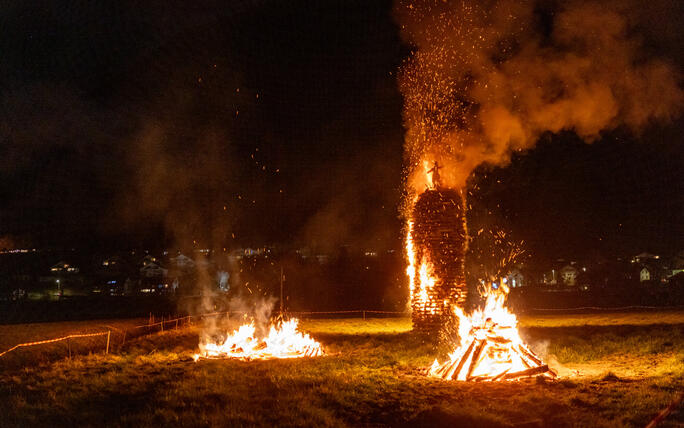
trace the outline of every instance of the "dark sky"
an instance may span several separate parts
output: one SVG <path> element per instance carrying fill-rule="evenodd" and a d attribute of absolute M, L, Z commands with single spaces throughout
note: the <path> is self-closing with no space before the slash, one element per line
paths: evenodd
<path fill-rule="evenodd" d="M 36 0 L 3 2 L 0 12 L 0 239 L 20 245 L 64 247 L 117 247 L 186 245 L 196 239 L 199 245 L 216 247 L 270 243 L 310 244 L 328 251 L 346 243 L 358 247 L 395 248 L 401 246 L 398 212 L 402 183 L 402 99 L 396 84 L 396 70 L 411 50 L 401 42 L 392 14 L 392 1 L 166 1 L 60 2 Z M 501 224 L 514 230 L 538 253 L 571 255 L 596 250 L 623 254 L 642 249 L 659 252 L 684 250 L 684 151 L 681 118 L 672 125 L 650 129 L 638 137 L 617 130 L 589 146 L 568 135 L 546 136 L 537 149 L 515 159 L 509 168 L 479 171 L 473 199 L 494 211 Z M 648 41 L 654 51 L 673 52 L 671 59 L 681 65 L 679 27 L 658 17 L 653 25 L 670 25 L 670 39 Z M 671 20 L 682 22 L 680 9 Z"/>

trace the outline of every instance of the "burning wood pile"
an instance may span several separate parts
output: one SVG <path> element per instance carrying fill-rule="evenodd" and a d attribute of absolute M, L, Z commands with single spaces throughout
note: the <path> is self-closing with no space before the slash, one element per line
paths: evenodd
<path fill-rule="evenodd" d="M 407 271 L 410 280 L 412 317 L 414 329 L 427 334 L 436 334 L 444 324 L 449 322 L 455 307 L 463 306 L 467 293 L 464 271 L 464 264 L 467 238 L 466 233 L 463 197 L 459 191 L 451 189 L 428 189 L 416 198 L 411 215 L 412 219 L 409 223 L 407 242 L 407 249 L 409 264 Z"/>
<path fill-rule="evenodd" d="M 459 321 L 460 346 L 450 354 L 449 360 L 441 364 L 436 360 L 428 372 L 429 376 L 437 377 L 447 380 L 474 381 L 493 381 L 514 380 L 534 376 L 542 376 L 552 379 L 558 375 L 525 345 L 518 333 L 516 317 L 504 307 L 505 293 L 489 295 L 485 309 L 474 313 L 469 317 L 459 310 L 455 311 Z"/>
<path fill-rule="evenodd" d="M 231 334 L 221 343 L 212 342 L 200 344 L 200 353 L 194 356 L 195 361 L 204 358 L 208 359 L 231 358 L 248 361 L 256 359 L 263 360 L 323 356 L 324 352 L 320 344 L 309 336 L 298 331 L 298 320 L 294 318 L 288 321 L 284 321 L 278 325 L 271 325 L 267 336 L 263 338 L 256 338 L 255 333 L 256 329 L 254 324 L 245 324 Z"/>

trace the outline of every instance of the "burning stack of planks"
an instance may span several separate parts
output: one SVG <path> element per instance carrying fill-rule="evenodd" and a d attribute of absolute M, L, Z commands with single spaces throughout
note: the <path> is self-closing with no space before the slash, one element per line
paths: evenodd
<path fill-rule="evenodd" d="M 551 369 L 525 345 L 521 342 L 509 339 L 501 335 L 501 329 L 507 329 L 515 327 L 502 327 L 495 324 L 491 324 L 485 327 L 473 329 L 464 352 L 459 355 L 452 355 L 452 359 L 441 365 L 436 364 L 429 370 L 429 375 L 447 380 L 482 381 L 492 381 L 515 380 L 540 375 L 552 379 L 558 375 Z"/>
<path fill-rule="evenodd" d="M 260 360 L 280 359 L 318 357 L 323 355 L 323 351 L 320 347 L 308 346 L 300 350 L 289 350 L 291 351 L 273 353 L 268 351 L 266 342 L 261 343 L 248 352 L 238 346 L 231 347 L 231 349 L 211 354 L 207 352 L 197 356 L 197 359 L 227 359 L 225 358 L 238 359 L 243 361 Z"/>
<path fill-rule="evenodd" d="M 438 190 L 427 190 L 419 196 L 412 211 L 413 225 L 413 239 L 416 250 L 416 259 L 419 263 L 423 260 L 428 260 L 433 266 L 436 282 L 433 288 L 427 291 L 429 298 L 427 303 L 415 299 L 412 303 L 412 317 L 414 328 L 420 332 L 430 334 L 437 333 L 449 320 L 453 313 L 453 305 L 463 307 L 467 294 L 464 265 L 467 242 L 464 202 L 461 192 L 451 189 L 442 189 Z"/>

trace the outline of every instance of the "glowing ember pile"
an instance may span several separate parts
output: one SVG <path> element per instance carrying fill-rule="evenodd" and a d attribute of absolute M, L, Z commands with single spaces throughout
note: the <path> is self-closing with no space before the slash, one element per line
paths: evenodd
<path fill-rule="evenodd" d="M 271 325 L 268 336 L 262 339 L 256 338 L 254 324 L 245 324 L 228 336 L 222 344 L 214 343 L 208 343 L 200 344 L 200 353 L 194 356 L 195 361 L 201 358 L 233 358 L 245 360 L 260 359 L 315 357 L 324 355 L 321 345 L 307 334 L 303 334 L 297 330 L 298 320 L 294 318 L 290 320 L 282 322 L 279 326 Z"/>
<path fill-rule="evenodd" d="M 556 374 L 522 342 L 517 327 L 517 317 L 504 306 L 506 294 L 502 293 L 489 294 L 484 310 L 476 310 L 469 318 L 459 308 L 455 311 L 459 321 L 460 346 L 450 354 L 450 359 L 442 364 L 436 360 L 429 370 L 428 375 L 448 380 L 473 381 L 491 381 L 514 380 L 537 375 L 542 375 L 549 378 L 555 378 Z"/>

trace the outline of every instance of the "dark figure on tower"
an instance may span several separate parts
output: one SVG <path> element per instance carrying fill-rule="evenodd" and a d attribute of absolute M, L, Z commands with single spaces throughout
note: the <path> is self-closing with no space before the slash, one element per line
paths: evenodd
<path fill-rule="evenodd" d="M 438 190 L 441 186 L 441 178 L 439 173 L 439 169 L 441 168 L 436 160 L 435 159 L 433 166 L 427 173 L 431 174 L 432 187 Z"/>

